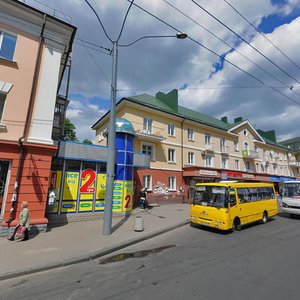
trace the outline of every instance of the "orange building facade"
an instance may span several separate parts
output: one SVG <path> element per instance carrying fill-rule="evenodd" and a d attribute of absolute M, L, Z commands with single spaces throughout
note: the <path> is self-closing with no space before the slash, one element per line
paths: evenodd
<path fill-rule="evenodd" d="M 76 28 L 71 25 L 15 0 L 0 1 L 0 11 L 5 17 L 0 19 L 0 236 L 8 235 L 9 228 L 17 225 L 22 201 L 28 201 L 30 212 L 30 225 L 40 231 L 46 230 L 48 221 L 45 217 L 49 180 L 52 158 L 57 149 L 52 139 L 54 113 L 57 102 L 57 95 L 71 50 Z"/>

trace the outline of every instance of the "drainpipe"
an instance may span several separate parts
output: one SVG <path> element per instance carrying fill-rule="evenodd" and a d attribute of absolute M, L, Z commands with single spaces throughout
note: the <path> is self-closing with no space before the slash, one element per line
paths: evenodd
<path fill-rule="evenodd" d="M 182 171 L 182 186 L 184 182 L 184 178 L 183 173 L 184 173 L 183 168 L 183 160 L 184 162 L 183 158 L 184 160 L 183 153 L 183 140 L 184 136 L 183 125 L 186 119 L 184 117 L 181 123 L 181 155 Z M 182 202 L 184 203 L 184 200 L 185 192 L 183 192 L 183 198 Z"/>
<path fill-rule="evenodd" d="M 42 54 L 42 49 L 44 38 L 44 33 L 46 22 L 47 15 L 44 14 L 43 22 L 41 32 L 39 38 L 39 43 L 37 55 L 35 65 L 34 74 L 32 83 L 29 103 L 24 127 L 23 134 L 18 140 L 18 144 L 20 151 L 18 166 L 16 175 L 16 179 L 14 185 L 14 189 L 11 201 L 11 205 L 9 218 L 5 221 L 7 222 L 9 228 L 11 223 L 15 218 L 19 187 L 20 183 L 21 172 L 23 167 L 23 157 L 25 150 L 23 144 L 23 140 L 28 138 L 29 131 L 30 127 L 29 123 L 32 117 L 35 97 L 36 88 L 37 84 L 40 66 Z"/>

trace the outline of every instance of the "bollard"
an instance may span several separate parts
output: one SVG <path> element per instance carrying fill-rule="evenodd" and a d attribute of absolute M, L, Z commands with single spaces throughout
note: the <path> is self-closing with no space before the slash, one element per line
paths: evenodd
<path fill-rule="evenodd" d="M 135 218 L 135 222 L 134 231 L 140 232 L 144 230 L 144 221 L 142 216 L 136 216 Z"/>

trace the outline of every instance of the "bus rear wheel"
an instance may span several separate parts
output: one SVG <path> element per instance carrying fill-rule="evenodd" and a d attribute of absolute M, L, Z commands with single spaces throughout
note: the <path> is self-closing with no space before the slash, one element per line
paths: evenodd
<path fill-rule="evenodd" d="M 268 222 L 268 215 L 266 211 L 263 213 L 262 223 L 265 224 Z"/>

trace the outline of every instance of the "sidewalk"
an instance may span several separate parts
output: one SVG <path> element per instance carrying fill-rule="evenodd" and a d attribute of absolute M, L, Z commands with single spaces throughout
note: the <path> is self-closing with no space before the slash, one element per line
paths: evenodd
<path fill-rule="evenodd" d="M 0 280 L 11 278 L 71 264 L 90 260 L 102 256 L 163 233 L 184 225 L 189 222 L 189 204 L 168 204 L 141 211 L 139 208 L 134 210 L 128 218 L 121 217 L 113 218 L 112 233 L 110 236 L 104 236 L 102 230 L 103 220 L 77 222 L 52 228 L 47 233 L 43 233 L 29 239 L 29 241 L 22 242 L 17 240 L 13 241 L 9 241 L 5 238 L 0 238 L 0 256 L 2 257 L 0 265 Z M 144 224 L 144 230 L 141 232 L 134 231 L 136 222 L 136 216 L 142 216 Z"/>

